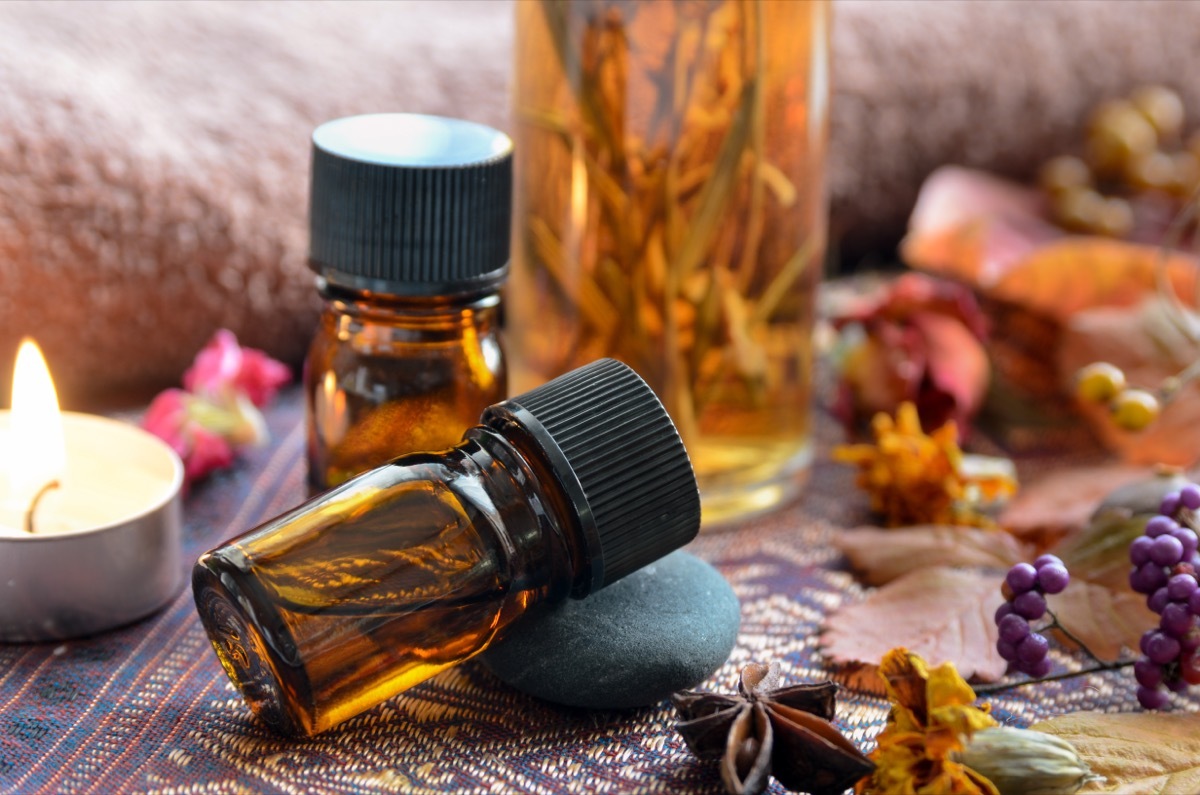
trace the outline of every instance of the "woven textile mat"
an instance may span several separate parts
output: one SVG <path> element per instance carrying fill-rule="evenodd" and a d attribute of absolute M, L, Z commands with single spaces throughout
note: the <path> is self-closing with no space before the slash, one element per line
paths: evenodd
<path fill-rule="evenodd" d="M 97 638 L 52 644 L 0 645 L 0 793 L 158 793 L 595 792 L 600 793 L 721 792 L 715 767 L 695 761 L 672 728 L 674 717 L 669 705 L 626 712 L 596 712 L 553 707 L 510 689 L 473 661 L 449 671 L 315 739 L 299 741 L 277 737 L 255 722 L 219 666 L 195 614 L 189 589 L 157 616 Z M 819 622 L 828 611 L 864 595 L 828 542 L 837 529 L 862 522 L 861 498 L 853 493 L 849 471 L 825 463 L 832 430 L 826 430 L 808 494 L 800 504 L 763 519 L 700 537 L 689 549 L 714 564 L 732 584 L 742 603 L 742 628 L 732 657 L 704 687 L 729 691 L 735 686 L 739 668 L 749 661 L 781 661 L 787 682 L 829 678 L 817 650 Z M 252 453 L 239 468 L 197 488 L 186 502 L 186 560 L 303 500 L 302 409 L 298 392 L 292 389 L 268 412 L 272 446 Z M 1132 709 L 1133 677 L 1117 673 L 1046 685 L 1036 693 L 1014 691 L 993 701 L 997 719 L 1019 726 L 1072 709 Z M 839 723 L 865 751 L 885 719 L 885 703 L 876 697 L 843 691 L 839 700 Z"/>

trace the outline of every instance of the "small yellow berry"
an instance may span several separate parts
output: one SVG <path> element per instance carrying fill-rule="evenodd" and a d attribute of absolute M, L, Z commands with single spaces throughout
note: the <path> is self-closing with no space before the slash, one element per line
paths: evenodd
<path fill-rule="evenodd" d="M 1132 207 L 1127 200 L 1117 197 L 1106 198 L 1104 205 L 1100 210 L 1094 229 L 1095 233 L 1116 238 L 1122 238 L 1126 236 L 1132 231 L 1134 224 L 1134 217 Z"/>
<path fill-rule="evenodd" d="M 1140 87 L 1131 95 L 1131 102 L 1155 129 L 1161 138 L 1171 138 L 1179 135 L 1184 125 L 1185 110 L 1182 100 L 1176 91 L 1164 86 L 1157 85 Z"/>
<path fill-rule="evenodd" d="M 1105 198 L 1090 187 L 1064 189 L 1054 196 L 1052 204 L 1055 218 L 1059 224 L 1068 229 L 1081 232 L 1092 232 L 1098 225 L 1105 206 Z"/>
<path fill-rule="evenodd" d="M 1135 188 L 1154 190 L 1168 190 L 1175 180 L 1176 169 L 1174 159 L 1171 154 L 1156 150 L 1135 158 L 1126 164 L 1125 173 L 1126 180 Z"/>
<path fill-rule="evenodd" d="M 1086 366 L 1079 371 L 1076 378 L 1076 394 L 1082 400 L 1094 403 L 1107 403 L 1115 397 L 1125 388 L 1126 380 L 1122 370 L 1107 362 L 1095 362 Z"/>
<path fill-rule="evenodd" d="M 1103 176 L 1119 175 L 1131 161 L 1154 150 L 1158 143 L 1158 135 L 1151 122 L 1128 101 L 1112 101 L 1103 104 L 1095 111 L 1088 126 L 1087 139 L 1088 157 L 1094 171 Z"/>
<path fill-rule="evenodd" d="M 1077 157 L 1066 155 L 1062 155 L 1054 158 L 1045 163 L 1039 171 L 1039 182 L 1044 190 L 1052 195 L 1074 188 L 1086 188 L 1092 185 L 1092 177 L 1090 169 L 1084 161 Z"/>
<path fill-rule="evenodd" d="M 1158 399 L 1148 391 L 1140 389 L 1126 389 L 1118 394 L 1113 400 L 1110 407 L 1114 423 L 1120 428 L 1130 431 L 1139 431 L 1144 429 L 1156 420 L 1160 412 L 1160 405 Z"/>

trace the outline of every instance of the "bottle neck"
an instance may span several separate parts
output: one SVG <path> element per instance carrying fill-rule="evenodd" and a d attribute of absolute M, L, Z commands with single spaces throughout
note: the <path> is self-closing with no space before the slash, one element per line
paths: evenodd
<path fill-rule="evenodd" d="M 503 515 L 520 517 L 518 521 L 503 521 L 514 548 L 525 552 L 521 556 L 542 573 L 531 572 L 538 580 L 549 574 L 549 600 L 559 600 L 569 594 L 583 596 L 583 584 L 590 581 L 590 566 L 578 516 L 571 501 L 547 462 L 535 446 L 518 434 L 476 427 L 467 431 L 462 447 L 488 475 L 488 486 L 493 501 Z"/>
<path fill-rule="evenodd" d="M 326 314 L 332 316 L 337 326 L 374 325 L 411 329 L 415 331 L 449 331 L 472 329 L 478 334 L 489 333 L 499 325 L 500 294 L 494 290 L 441 296 L 403 296 L 346 289 L 318 277 L 318 291 L 326 303 Z"/>

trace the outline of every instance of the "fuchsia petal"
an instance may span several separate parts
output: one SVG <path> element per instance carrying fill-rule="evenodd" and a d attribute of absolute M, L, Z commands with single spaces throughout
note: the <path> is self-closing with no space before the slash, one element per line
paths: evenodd
<path fill-rule="evenodd" d="M 194 393 L 218 396 L 230 391 L 237 391 L 244 394 L 258 407 L 262 407 L 273 398 L 279 388 L 290 380 L 290 373 L 286 366 L 256 349 L 240 347 L 234 334 L 225 328 L 216 332 L 210 342 L 197 356 L 193 365 L 184 375 L 183 383 L 186 389 Z"/>
<path fill-rule="evenodd" d="M 188 423 L 186 404 L 189 395 L 182 390 L 173 388 L 165 390 L 156 396 L 146 411 L 141 424 L 144 429 L 166 442 L 181 458 L 186 456 L 189 446 L 184 427 Z"/>
<path fill-rule="evenodd" d="M 199 425 L 194 425 L 189 429 L 191 442 L 189 454 L 184 457 L 185 478 L 189 483 L 198 480 L 214 471 L 232 466 L 234 459 L 234 449 L 223 437 L 208 431 Z"/>

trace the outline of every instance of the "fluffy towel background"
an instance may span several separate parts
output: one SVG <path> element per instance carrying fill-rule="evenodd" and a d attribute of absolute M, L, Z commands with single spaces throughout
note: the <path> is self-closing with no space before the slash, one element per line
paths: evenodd
<path fill-rule="evenodd" d="M 0 389 L 5 389 L 18 338 L 34 333 L 47 352 L 67 406 L 78 406 L 175 383 L 195 352 L 218 326 L 231 327 L 243 341 L 296 364 L 302 359 L 318 307 L 304 260 L 309 133 L 322 120 L 353 113 L 404 110 L 455 115 L 506 127 L 513 13 L 510 0 L 413 0 L 389 3 L 327 2 L 0 2 L 0 214 Z M 1148 81 L 1176 85 L 1195 114 L 1200 110 L 1200 2 L 839 2 L 835 4 L 835 83 L 831 181 L 834 233 L 846 260 L 888 251 L 899 235 L 921 179 L 941 162 L 973 164 L 1027 176 L 1045 157 L 1077 140 L 1084 112 L 1096 101 Z"/>

